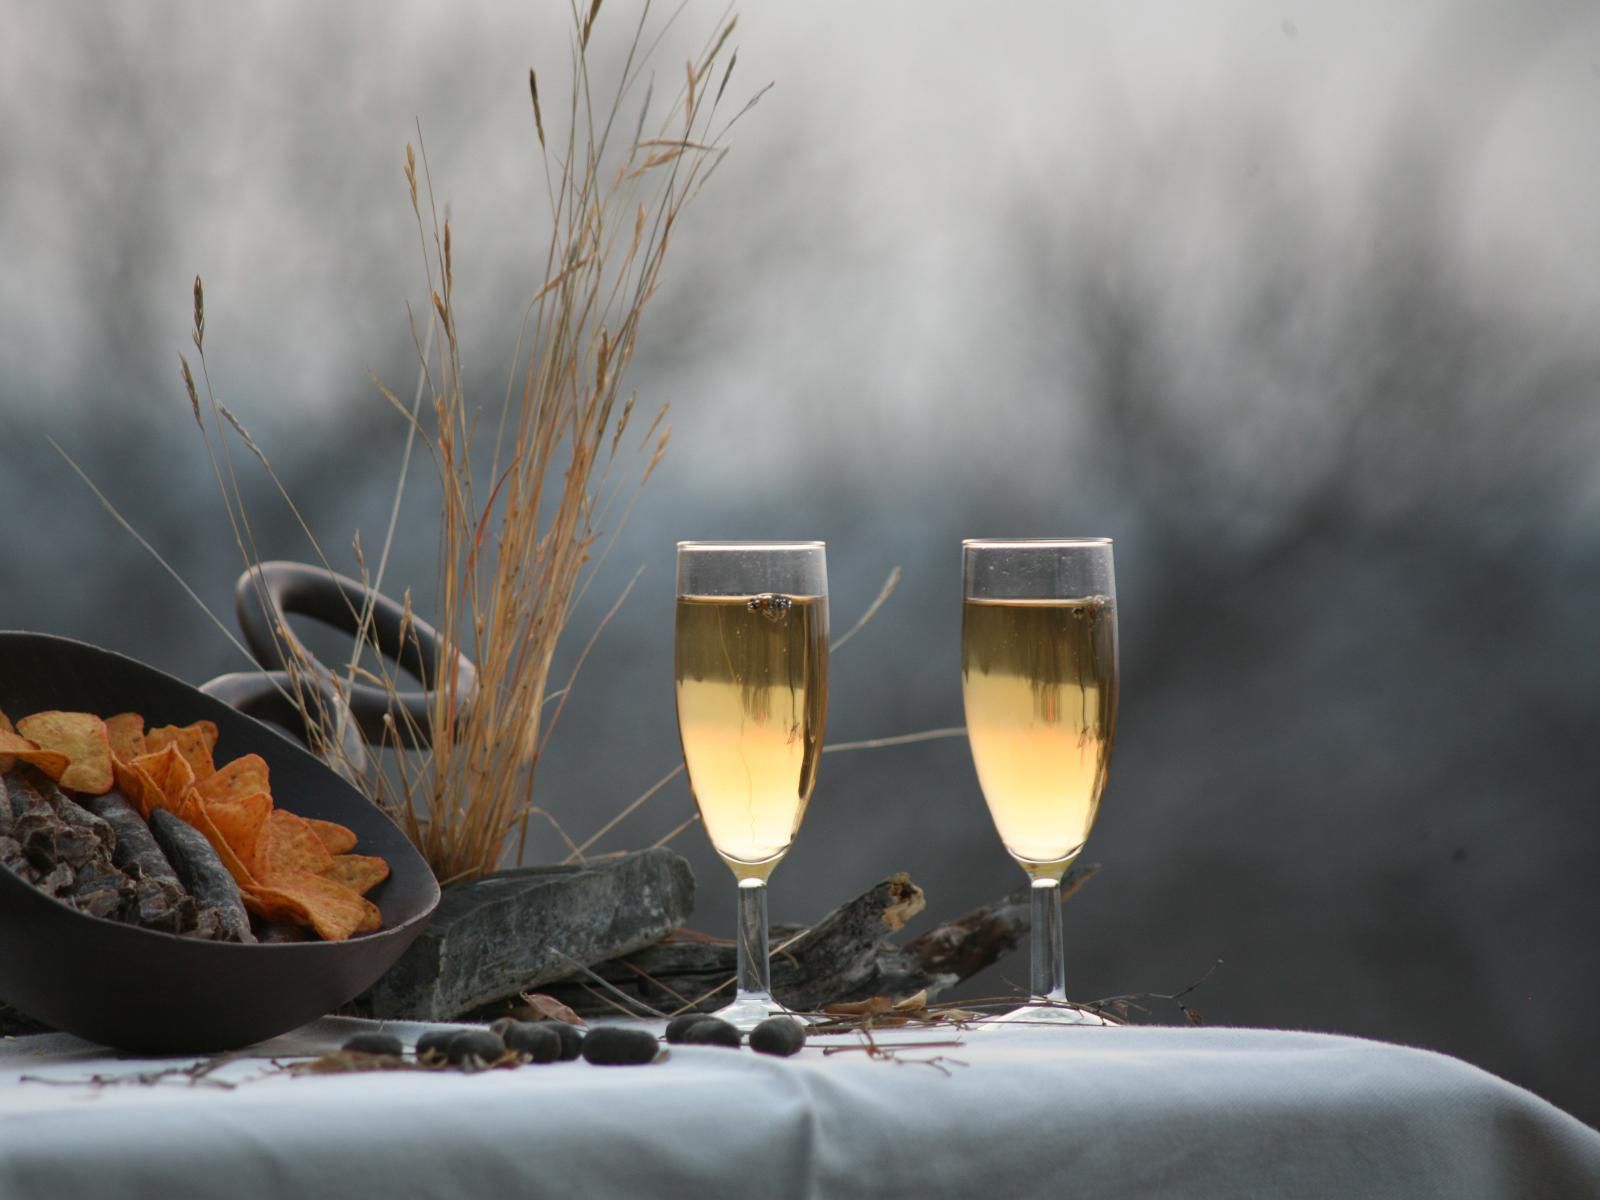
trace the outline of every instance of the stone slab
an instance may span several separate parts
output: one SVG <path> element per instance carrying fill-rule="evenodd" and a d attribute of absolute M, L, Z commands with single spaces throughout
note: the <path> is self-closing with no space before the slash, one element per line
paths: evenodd
<path fill-rule="evenodd" d="M 695 881 L 687 861 L 667 848 L 658 848 L 587 866 L 517 868 L 447 888 L 429 926 L 381 980 L 350 1007 L 360 1015 L 391 1019 L 446 1020 L 575 972 L 574 962 L 586 967 L 649 946 L 686 921 L 693 909 Z"/>

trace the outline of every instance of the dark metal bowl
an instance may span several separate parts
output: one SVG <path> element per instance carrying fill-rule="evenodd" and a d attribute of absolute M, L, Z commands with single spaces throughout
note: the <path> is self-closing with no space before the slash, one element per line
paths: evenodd
<path fill-rule="evenodd" d="M 170 676 L 122 655 L 69 639 L 34 633 L 0 632 L 0 707 L 14 719 L 44 709 L 88 711 L 104 715 L 137 710 L 151 727 L 210 719 L 219 727 L 218 761 L 256 752 L 269 764 L 274 804 L 299 815 L 339 822 L 357 833 L 356 853 L 383 856 L 392 874 L 368 895 L 384 914 L 381 931 L 344 941 L 246 945 L 195 940 L 89 916 L 45 895 L 0 866 L 0 998 L 43 1023 L 119 1049 L 148 1053 L 210 1052 L 240 1047 L 297 1027 L 352 1000 L 380 977 L 420 933 L 439 901 L 440 889 L 425 862 L 395 824 L 334 771 L 279 732 Z"/>

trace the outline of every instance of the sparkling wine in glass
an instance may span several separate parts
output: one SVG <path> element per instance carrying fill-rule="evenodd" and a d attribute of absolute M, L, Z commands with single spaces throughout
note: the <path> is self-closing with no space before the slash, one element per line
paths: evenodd
<path fill-rule="evenodd" d="M 1118 655 L 1112 544 L 1108 538 L 1049 540 L 968 540 L 963 543 L 962 683 L 969 741 L 984 797 L 1005 848 L 1032 879 L 1031 1003 L 997 1020 L 1105 1025 L 1100 1017 L 1068 1006 L 1064 985 L 1059 888 L 1061 876 L 1086 842 L 1098 809 L 1114 741 L 1118 686 Z"/>
<path fill-rule="evenodd" d="M 680 738 L 691 789 L 712 844 L 738 881 L 737 992 L 734 1001 L 715 1014 L 745 1029 L 784 1010 L 770 994 L 766 881 L 792 844 L 814 787 L 826 716 L 828 629 L 825 547 L 823 543 L 679 542 L 675 643 L 676 700 Z"/>

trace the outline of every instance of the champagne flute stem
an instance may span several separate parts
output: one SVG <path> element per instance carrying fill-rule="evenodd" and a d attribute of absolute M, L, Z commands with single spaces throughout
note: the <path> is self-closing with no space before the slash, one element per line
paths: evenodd
<path fill-rule="evenodd" d="M 737 992 L 740 999 L 750 996 L 765 999 L 770 998 L 770 972 L 767 891 L 765 881 L 758 879 L 739 880 L 737 927 Z"/>
<path fill-rule="evenodd" d="M 1030 944 L 1031 953 L 1030 990 L 1033 997 L 1065 1003 L 1063 948 L 1059 878 L 1034 878 L 1031 890 L 1031 921 Z"/>

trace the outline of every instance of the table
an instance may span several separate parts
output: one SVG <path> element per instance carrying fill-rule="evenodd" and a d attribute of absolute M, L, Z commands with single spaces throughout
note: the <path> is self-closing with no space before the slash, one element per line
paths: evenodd
<path fill-rule="evenodd" d="M 958 1047 L 905 1046 L 951 1035 L 923 1030 L 879 1035 L 893 1060 L 813 1045 L 789 1061 L 715 1047 L 672 1047 L 669 1060 L 648 1067 L 602 1068 L 578 1062 L 472 1074 L 398 1072 L 296 1077 L 276 1071 L 267 1057 L 318 1053 L 375 1024 L 330 1018 L 264 1045 L 213 1073 L 232 1090 L 169 1078 L 154 1085 L 87 1086 L 90 1074 L 128 1076 L 174 1063 L 125 1060 L 64 1034 L 0 1041 L 0 1199 L 214 1195 L 236 1200 L 353 1197 L 863 1197 L 1108 1197 L 1439 1198 L 1600 1196 L 1600 1133 L 1522 1090 L 1450 1057 L 1380 1043 L 1318 1034 L 1226 1028 L 1015 1029 L 964 1034 Z M 424 1027 L 392 1023 L 386 1027 L 409 1041 Z M 853 1035 L 826 1044 L 860 1045 Z"/>

